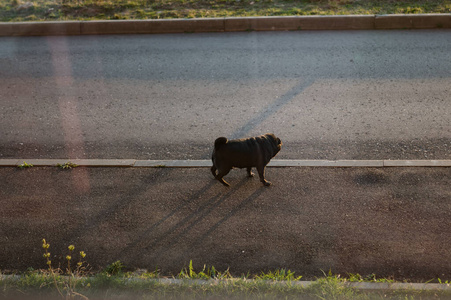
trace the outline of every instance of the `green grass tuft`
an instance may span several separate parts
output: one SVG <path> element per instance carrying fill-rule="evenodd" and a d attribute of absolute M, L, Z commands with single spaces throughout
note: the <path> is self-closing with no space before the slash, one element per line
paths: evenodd
<path fill-rule="evenodd" d="M 33 165 L 31 164 L 29 164 L 24 161 L 23 163 L 17 166 L 19 169 L 24 169 L 33 167 Z"/>
<path fill-rule="evenodd" d="M 77 167 L 78 165 L 74 163 L 70 162 L 67 162 L 63 164 L 59 164 L 59 162 L 56 166 L 60 168 L 65 170 L 67 169 L 71 169 Z"/>

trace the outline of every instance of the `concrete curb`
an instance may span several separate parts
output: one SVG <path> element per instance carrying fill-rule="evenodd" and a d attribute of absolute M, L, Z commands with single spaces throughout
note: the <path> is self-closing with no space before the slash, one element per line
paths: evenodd
<path fill-rule="evenodd" d="M 401 290 L 424 291 L 451 291 L 451 287 L 449 284 L 427 283 L 386 283 L 380 282 L 382 283 L 373 282 L 375 283 L 369 282 L 350 282 L 347 286 L 357 289 L 362 290 Z"/>
<path fill-rule="evenodd" d="M 114 20 L 92 21 L 61 21 L 25 22 L 0 22 L 0 36 L 38 36 L 61 35 L 139 34 L 173 33 L 196 32 L 226 32 L 249 31 L 276 31 L 299 30 L 361 30 L 384 29 L 418 29 L 451 28 L 451 14 L 410 14 L 406 15 L 394 14 L 392 15 L 341 15 L 307 16 L 259 17 L 236 17 L 214 18 L 146 20 Z"/>
<path fill-rule="evenodd" d="M 70 162 L 78 166 L 89 167 L 134 167 L 136 160 L 130 159 L 72 159 L 74 160 L 66 159 L 0 159 L 0 167 L 16 167 L 24 163 L 30 164 L 37 167 L 45 167 L 52 166 L 63 165 Z"/>
<path fill-rule="evenodd" d="M 392 282 L 394 283 L 386 282 L 343 282 L 342 285 L 346 287 L 353 288 L 359 290 L 386 290 L 425 291 L 451 291 L 451 287 L 449 284 L 429 283 L 410 283 Z M 215 285 L 225 280 L 207 280 L 197 279 L 192 280 L 188 279 L 183 279 L 164 278 L 155 280 L 162 284 L 184 284 L 188 283 L 200 285 Z M 317 283 L 317 281 L 270 281 L 272 285 L 281 286 L 289 285 L 294 286 L 308 287 L 313 284 Z M 237 281 L 232 279 L 224 282 L 231 281 Z M 251 282 L 252 280 L 246 280 Z"/>
<path fill-rule="evenodd" d="M 380 291 L 389 290 L 394 291 L 398 290 L 413 291 L 451 291 L 451 287 L 449 284 L 429 283 L 407 283 L 395 282 L 391 283 L 387 282 L 343 282 L 341 285 L 359 290 L 382 290 Z M 162 284 L 185 284 L 189 283 L 199 285 L 216 285 L 224 280 L 208 280 L 196 279 L 192 280 L 188 279 L 179 279 L 164 278 L 155 280 Z M 305 288 L 317 283 L 317 281 L 269 281 L 272 285 L 279 286 L 285 286 L 287 285 L 304 287 Z M 237 281 L 232 279 L 224 282 L 231 281 Z M 252 280 L 246 280 L 251 282 Z"/>
<path fill-rule="evenodd" d="M 0 167 L 17 167 L 25 162 L 37 167 L 50 167 L 64 164 L 69 162 L 78 166 L 89 167 L 133 167 L 138 168 L 143 167 L 154 168 L 158 167 L 179 168 L 208 168 L 212 166 L 211 160 L 145 160 L 123 159 L 31 159 L 0 159 Z M 332 161 L 328 160 L 280 160 L 274 159 L 268 165 L 268 167 L 362 167 L 451 167 L 451 160 L 336 160 Z"/>

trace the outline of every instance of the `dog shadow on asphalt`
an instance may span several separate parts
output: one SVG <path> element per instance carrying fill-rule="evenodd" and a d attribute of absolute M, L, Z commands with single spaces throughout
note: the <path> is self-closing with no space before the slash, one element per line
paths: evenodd
<path fill-rule="evenodd" d="M 237 205 L 228 213 L 222 218 L 213 225 L 203 234 L 199 237 L 190 245 L 189 249 L 175 259 L 176 261 L 180 261 L 183 263 L 185 258 L 189 256 L 194 250 L 199 248 L 199 247 L 204 241 L 206 239 L 213 234 L 216 229 L 217 229 L 235 215 L 246 206 L 250 204 L 256 199 L 263 193 L 266 191 L 262 188 L 260 188 L 255 191 L 249 196 L 243 200 Z"/>
<path fill-rule="evenodd" d="M 167 253 L 168 249 L 172 249 L 186 238 L 192 230 L 208 217 L 222 204 L 227 201 L 233 202 L 236 198 L 234 196 L 237 192 L 242 191 L 245 186 L 249 184 L 249 179 L 245 177 L 229 188 L 225 188 L 221 185 L 214 178 L 169 213 L 155 222 L 147 229 L 134 239 L 134 241 L 121 251 L 121 257 L 126 257 L 135 252 L 144 251 L 152 254 L 153 259 L 157 261 Z M 228 209 L 228 213 L 223 216 L 220 220 L 206 228 L 204 233 L 193 241 L 189 241 L 189 248 L 194 249 L 216 230 L 220 226 L 267 190 L 264 186 L 260 185 L 257 189 L 238 204 L 234 204 L 232 209 Z M 201 200 L 193 212 L 185 216 L 174 224 L 166 229 L 165 224 L 169 222 L 171 218 L 184 210 L 189 209 L 188 206 L 196 203 L 200 198 Z M 206 199 L 202 199 L 202 196 L 213 193 L 214 194 Z M 183 255 L 179 257 L 182 259 Z"/>

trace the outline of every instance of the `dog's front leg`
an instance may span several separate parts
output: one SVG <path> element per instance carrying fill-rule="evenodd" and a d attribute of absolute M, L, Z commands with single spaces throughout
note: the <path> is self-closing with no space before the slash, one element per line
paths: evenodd
<path fill-rule="evenodd" d="M 265 166 L 257 166 L 257 170 L 260 178 L 260 180 L 264 185 L 265 186 L 270 186 L 271 184 L 272 183 L 264 179 L 265 175 Z"/>

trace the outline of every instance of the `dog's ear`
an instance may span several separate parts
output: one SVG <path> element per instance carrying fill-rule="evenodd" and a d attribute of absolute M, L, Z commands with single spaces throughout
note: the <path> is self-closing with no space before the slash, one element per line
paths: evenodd
<path fill-rule="evenodd" d="M 221 146 L 226 144 L 228 142 L 227 138 L 223 137 L 220 137 L 216 139 L 214 145 L 215 150 L 218 150 Z"/>

